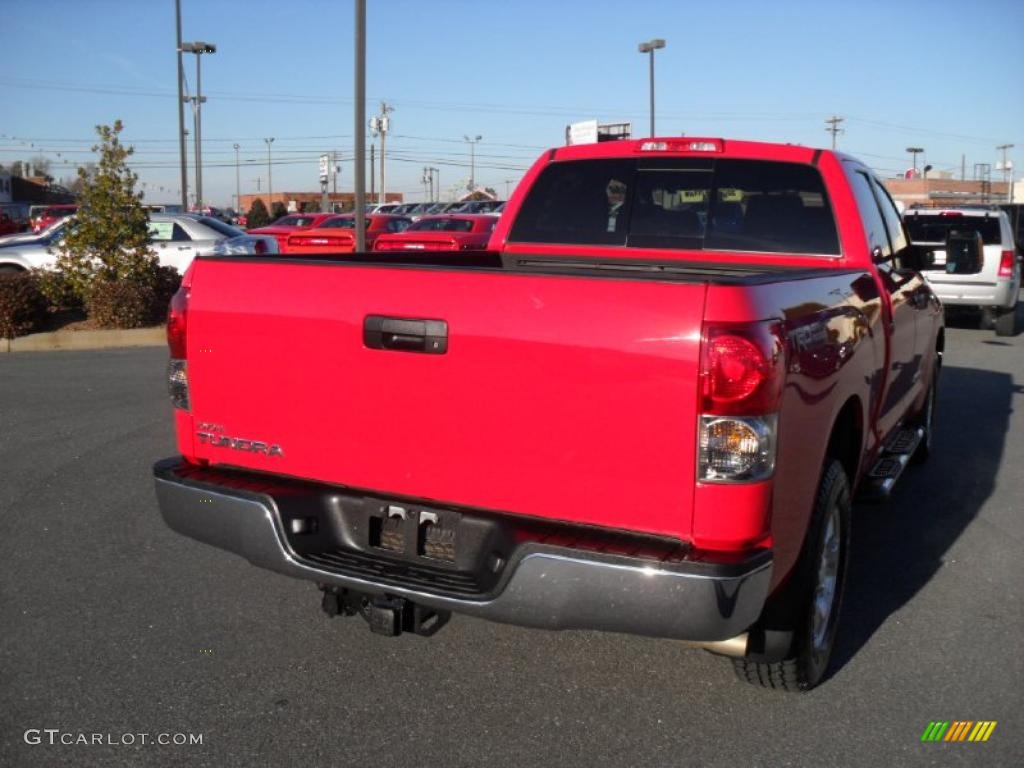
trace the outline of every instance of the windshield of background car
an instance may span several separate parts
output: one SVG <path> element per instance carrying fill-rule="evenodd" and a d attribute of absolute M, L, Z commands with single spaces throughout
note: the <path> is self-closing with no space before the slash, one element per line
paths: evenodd
<path fill-rule="evenodd" d="M 553 163 L 544 169 L 529 192 L 509 236 L 509 241 L 564 244 L 594 244 L 646 248 L 673 248 L 693 250 L 725 250 L 803 254 L 839 255 L 839 242 L 829 199 L 819 172 L 813 166 L 785 162 L 699 158 L 633 158 Z"/>
<path fill-rule="evenodd" d="M 937 213 L 931 214 L 908 213 L 903 217 L 912 242 L 925 243 L 945 243 L 949 234 L 954 231 L 961 233 L 979 232 L 984 244 L 1001 244 L 1000 223 L 998 217 L 992 217 L 968 215 L 955 215 Z"/>
<path fill-rule="evenodd" d="M 471 220 L 461 219 L 422 219 L 408 227 L 405 231 L 437 231 L 460 232 L 471 232 L 475 223 Z"/>

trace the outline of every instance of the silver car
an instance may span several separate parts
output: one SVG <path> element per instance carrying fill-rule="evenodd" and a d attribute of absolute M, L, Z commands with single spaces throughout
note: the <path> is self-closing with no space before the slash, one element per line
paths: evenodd
<path fill-rule="evenodd" d="M 981 309 L 983 326 L 994 326 L 997 335 L 1008 336 L 1016 333 L 1016 309 L 1021 283 L 1021 266 L 1017 258 L 1012 230 L 1006 213 L 995 207 L 965 207 L 909 208 L 903 216 L 912 243 L 934 247 L 934 263 L 922 273 L 934 292 L 946 307 L 968 307 Z M 947 240 L 951 235 L 955 237 L 981 240 L 982 257 L 967 263 L 949 256 L 946 251 Z"/>
<path fill-rule="evenodd" d="M 250 235 L 242 230 L 212 218 L 194 214 L 150 213 L 149 226 L 153 249 L 162 265 L 173 267 L 183 273 L 196 255 L 203 254 L 272 254 L 278 252 L 277 242 L 273 237 Z M 56 265 L 57 249 L 63 237 L 63 228 L 52 230 L 48 239 L 0 249 L 0 272 L 10 272 Z M 73 226 L 73 218 L 67 224 Z"/>

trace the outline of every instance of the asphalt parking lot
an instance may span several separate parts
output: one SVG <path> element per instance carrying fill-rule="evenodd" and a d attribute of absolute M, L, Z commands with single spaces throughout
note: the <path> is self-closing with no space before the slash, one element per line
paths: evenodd
<path fill-rule="evenodd" d="M 457 617 L 434 639 L 375 637 L 360 619 L 327 619 L 312 585 L 259 570 L 240 559 L 181 537 L 165 527 L 155 505 L 150 470 L 153 461 L 174 453 L 170 408 L 164 390 L 165 351 L 155 349 L 10 354 L 0 362 L 0 765 L 271 765 L 420 766 L 943 765 L 1024 765 L 1022 545 L 1024 541 L 1024 334 L 1010 339 L 961 326 L 950 329 L 940 395 L 937 455 L 905 478 L 888 505 L 859 508 L 854 520 L 851 577 L 832 679 L 806 696 L 756 690 L 735 680 L 727 662 L 672 642 L 596 633 L 545 633 Z M 932 720 L 998 721 L 987 743 L 921 743 L 922 732 Z M 202 744 L 60 744 L 60 734 L 108 736 L 201 734 Z M 57 743 L 48 744 L 46 730 L 59 730 Z"/>

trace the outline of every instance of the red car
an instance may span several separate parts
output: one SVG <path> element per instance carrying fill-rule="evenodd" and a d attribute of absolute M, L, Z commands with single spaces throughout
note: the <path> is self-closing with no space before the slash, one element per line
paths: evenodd
<path fill-rule="evenodd" d="M 498 217 L 484 214 L 454 214 L 429 216 L 419 219 L 402 232 L 382 235 L 374 242 L 372 251 L 449 251 L 482 250 L 486 248 L 490 235 L 498 221 Z"/>
<path fill-rule="evenodd" d="M 331 216 L 316 228 L 308 229 L 290 235 L 282 246 L 282 253 L 298 254 L 351 252 L 355 250 L 355 218 L 351 213 Z M 371 214 L 366 216 L 366 249 L 371 250 L 378 236 L 401 232 L 411 224 L 411 218 L 386 214 Z"/>
<path fill-rule="evenodd" d="M 282 253 L 286 251 L 286 244 L 289 236 L 297 232 L 314 228 L 335 215 L 328 213 L 297 213 L 287 215 L 278 219 L 267 226 L 249 230 L 249 234 L 260 235 L 272 235 L 278 240 L 279 248 Z"/>
<path fill-rule="evenodd" d="M 73 214 L 78 210 L 79 205 L 69 204 L 55 205 L 46 207 L 31 223 L 33 232 L 37 233 L 45 229 L 57 221 Z"/>

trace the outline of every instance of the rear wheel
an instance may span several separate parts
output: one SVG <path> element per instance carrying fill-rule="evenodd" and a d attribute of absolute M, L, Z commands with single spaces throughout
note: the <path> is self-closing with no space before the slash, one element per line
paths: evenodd
<path fill-rule="evenodd" d="M 733 659 L 734 670 L 741 680 L 767 688 L 795 691 L 808 691 L 822 681 L 828 666 L 834 644 L 847 568 L 851 504 L 848 481 L 841 463 L 829 458 L 821 478 L 806 544 L 792 582 L 780 595 L 771 599 L 753 633 L 767 630 L 768 634 L 781 630 L 792 637 L 788 650 L 780 661 L 761 661 L 754 658 Z"/>
<path fill-rule="evenodd" d="M 0 275 L 19 274 L 25 270 L 15 265 L 9 264 L 0 265 Z"/>
<path fill-rule="evenodd" d="M 1012 308 L 1001 310 L 995 319 L 994 326 L 996 335 L 1005 337 L 1015 335 L 1017 330 L 1017 305 L 1015 304 Z"/>

